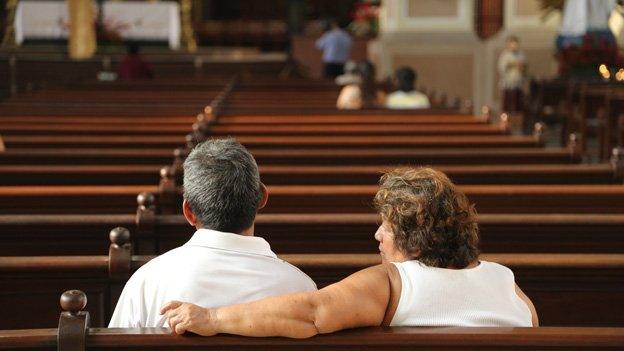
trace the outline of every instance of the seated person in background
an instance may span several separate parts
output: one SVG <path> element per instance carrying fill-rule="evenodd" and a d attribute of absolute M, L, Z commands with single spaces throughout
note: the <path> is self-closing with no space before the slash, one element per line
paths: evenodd
<path fill-rule="evenodd" d="M 153 72 L 150 66 L 142 57 L 139 52 L 139 46 L 135 44 L 128 45 L 127 55 L 123 57 L 118 69 L 118 78 L 122 80 L 136 80 L 149 79 L 153 78 Z"/>
<path fill-rule="evenodd" d="M 361 78 L 358 72 L 358 67 L 356 62 L 352 61 L 347 61 L 344 66 L 344 71 L 345 73 L 335 78 L 335 83 L 338 85 L 343 86 L 351 84 L 358 84 L 361 82 Z"/>
<path fill-rule="evenodd" d="M 415 90 L 415 84 L 417 79 L 417 75 L 415 71 L 408 67 L 402 67 L 397 70 L 395 74 L 396 84 L 398 86 L 398 90 L 388 95 L 386 98 L 385 106 L 390 109 L 411 109 L 430 108 L 430 103 L 428 97 L 424 94 Z"/>
<path fill-rule="evenodd" d="M 316 285 L 308 276 L 295 267 L 276 257 L 265 240 L 254 236 L 254 222 L 257 211 L 265 206 L 268 197 L 266 188 L 260 181 L 257 165 L 253 157 L 243 146 L 233 139 L 208 140 L 195 147 L 184 162 L 184 190 L 183 213 L 190 225 L 198 229 L 187 243 L 152 260 L 136 271 L 124 288 L 108 327 L 164 327 L 167 319 L 159 313 L 159 308 L 169 300 L 180 300 L 190 302 L 206 307 L 217 307 L 256 300 L 275 295 L 316 290 Z"/>
<path fill-rule="evenodd" d="M 336 107 L 342 110 L 354 110 L 374 107 L 376 104 L 375 71 L 374 65 L 368 61 L 364 61 L 358 65 L 357 73 L 359 77 L 359 82 L 354 82 L 343 87 L 338 97 Z"/>
<path fill-rule="evenodd" d="M 203 335 L 223 333 L 251 336 L 281 336 L 301 338 L 348 328 L 371 326 L 538 326 L 537 314 L 531 301 L 515 283 L 512 271 L 500 264 L 478 260 L 478 229 L 475 210 L 466 197 L 443 173 L 429 168 L 408 168 L 391 171 L 382 177 L 380 187 L 375 197 L 375 204 L 383 222 L 375 234 L 382 258 L 382 264 L 359 271 L 339 282 L 314 292 L 291 294 L 239 305 L 210 309 L 174 301 L 167 303 L 162 309 L 175 333 L 192 332 Z"/>

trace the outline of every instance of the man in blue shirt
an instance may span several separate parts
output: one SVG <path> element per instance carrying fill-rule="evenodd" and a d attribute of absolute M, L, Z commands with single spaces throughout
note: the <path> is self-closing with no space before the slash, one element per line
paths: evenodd
<path fill-rule="evenodd" d="M 341 28 L 336 20 L 331 20 L 331 29 L 316 41 L 316 47 L 323 51 L 324 75 L 328 78 L 334 78 L 344 73 L 344 65 L 349 59 L 353 42 L 349 34 Z"/>

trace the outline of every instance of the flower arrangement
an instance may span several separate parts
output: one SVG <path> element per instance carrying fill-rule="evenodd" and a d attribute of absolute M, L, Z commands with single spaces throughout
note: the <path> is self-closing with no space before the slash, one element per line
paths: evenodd
<path fill-rule="evenodd" d="M 349 24 L 349 29 L 352 34 L 358 37 L 371 36 L 375 36 L 378 32 L 378 21 L 380 6 L 378 2 L 372 1 L 362 1 L 357 3 L 351 16 L 353 21 Z"/>
<path fill-rule="evenodd" d="M 573 76 L 579 78 L 601 78 L 598 69 L 602 64 L 612 69 L 624 66 L 624 61 L 615 42 L 595 35 L 587 34 L 583 36 L 582 44 L 580 46 L 574 45 L 569 45 L 562 48 L 555 55 L 559 63 L 559 73 L 563 76 Z"/>

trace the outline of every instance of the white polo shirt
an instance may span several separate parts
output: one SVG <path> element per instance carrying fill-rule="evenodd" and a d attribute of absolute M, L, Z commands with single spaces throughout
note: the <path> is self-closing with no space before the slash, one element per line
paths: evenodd
<path fill-rule="evenodd" d="M 316 290 L 316 284 L 305 274 L 297 268 L 280 259 L 271 251 L 270 246 L 263 238 L 233 234 L 204 229 L 199 229 L 186 244 L 155 258 L 136 271 L 124 288 L 110 322 L 109 327 L 160 327 L 167 326 L 165 317 L 159 314 L 160 307 L 167 302 L 173 300 L 193 303 L 205 307 L 216 307 L 252 301 L 272 296 L 290 293 Z"/>

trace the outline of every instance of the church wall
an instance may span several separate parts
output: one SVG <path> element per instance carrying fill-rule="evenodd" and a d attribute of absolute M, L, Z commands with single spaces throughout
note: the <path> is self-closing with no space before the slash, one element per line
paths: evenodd
<path fill-rule="evenodd" d="M 542 20 L 537 0 L 504 0 L 504 26 L 498 34 L 484 41 L 477 37 L 474 30 L 474 0 L 385 0 L 380 18 L 381 26 L 381 34 L 369 52 L 369 56 L 377 64 L 379 80 L 387 77 L 399 66 L 406 65 L 411 66 L 419 72 L 419 85 L 442 92 L 446 92 L 450 98 L 457 96 L 473 100 L 476 114 L 481 105 L 486 104 L 498 109 L 500 105 L 500 93 L 498 89 L 496 66 L 497 58 L 505 44 L 505 39 L 511 34 L 519 37 L 527 58 L 529 75 L 539 78 L 556 76 L 557 66 L 554 56 L 555 40 L 560 19 L 558 14 Z"/>

